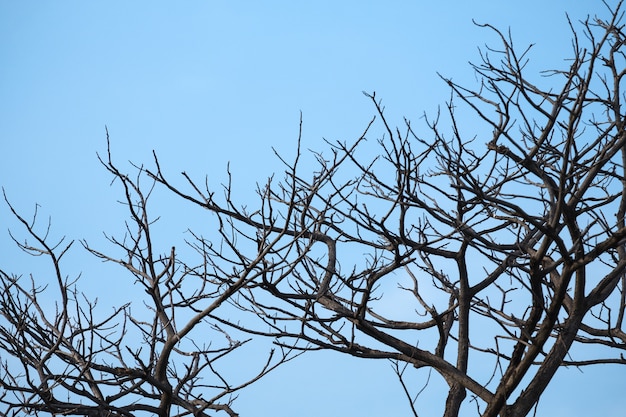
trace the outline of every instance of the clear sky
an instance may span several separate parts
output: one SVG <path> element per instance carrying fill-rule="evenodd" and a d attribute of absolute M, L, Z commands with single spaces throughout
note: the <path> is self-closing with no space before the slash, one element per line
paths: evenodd
<path fill-rule="evenodd" d="M 119 232 L 125 214 L 116 204 L 120 189 L 109 187 L 110 178 L 98 164 L 95 153 L 105 151 L 105 124 L 110 132 L 115 159 L 150 164 L 152 149 L 157 152 L 165 169 L 173 175 L 184 170 L 197 178 L 206 174 L 214 186 L 225 180 L 228 161 L 243 204 L 255 185 L 280 167 L 270 148 L 293 155 L 302 110 L 305 148 L 324 149 L 323 138 L 351 141 L 362 132 L 375 110 L 361 91 L 376 92 L 386 106 L 391 122 L 401 124 L 404 116 L 417 122 L 424 112 L 432 114 L 450 95 L 437 72 L 472 85 L 476 81 L 467 61 L 478 61 L 478 46 L 498 44 L 493 34 L 472 24 L 472 20 L 510 30 L 520 49 L 534 42 L 530 72 L 562 66 L 571 53 L 566 11 L 574 21 L 604 10 L 601 1 L 531 0 L 522 2 L 470 1 L 197 1 L 175 2 L 153 1 L 0 1 L 0 184 L 17 208 L 29 214 L 37 202 L 44 216 L 52 216 L 54 231 L 74 239 L 86 238 L 103 244 L 102 231 Z M 359 361 L 339 355 L 313 354 L 288 365 L 242 394 L 236 404 L 242 417 L 385 416 L 411 414 L 388 363 Z M 542 400 L 539 416 L 623 416 L 626 379 L 626 370 L 607 368 L 563 371 Z M 80 252 L 69 269 L 86 272 L 81 285 L 99 291 L 110 287 Z M 15 226 L 3 204 L 0 208 L 0 253 L 13 253 L 5 229 Z M 19 255 L 13 255 L 11 271 L 27 273 L 30 268 Z M 603 376 L 602 393 L 585 384 L 585 376 Z M 434 415 L 427 399 L 422 399 L 422 416 Z M 184 230 L 184 223 L 172 225 L 174 234 Z"/>

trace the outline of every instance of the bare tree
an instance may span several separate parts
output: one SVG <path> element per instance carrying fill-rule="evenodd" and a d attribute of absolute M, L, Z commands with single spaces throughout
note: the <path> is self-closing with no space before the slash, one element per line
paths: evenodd
<path fill-rule="evenodd" d="M 12 233 L 13 241 L 28 254 L 48 258 L 53 282 L 42 276 L 20 277 L 0 269 L 0 403 L 2 416 L 41 415 L 121 416 L 151 415 L 162 416 L 207 416 L 219 411 L 233 417 L 238 415 L 231 406 L 237 392 L 297 355 L 288 349 L 270 350 L 265 358 L 257 353 L 259 363 L 256 370 L 238 366 L 234 358 L 249 339 L 238 341 L 216 321 L 229 301 L 259 276 L 253 260 L 247 259 L 241 269 L 224 271 L 212 263 L 211 253 L 219 250 L 210 246 L 193 247 L 198 256 L 196 264 L 184 261 L 173 246 L 169 253 L 161 254 L 155 248 L 163 245 L 162 237 L 152 231 L 156 220 L 148 215 L 148 205 L 155 183 L 144 186 L 145 172 L 140 166 L 134 179 L 121 172 L 112 161 L 109 150 L 108 158 L 100 161 L 122 187 L 129 215 L 124 238 L 108 237 L 118 256 L 96 250 L 83 241 L 82 245 L 98 258 L 122 266 L 143 290 L 146 296 L 116 307 L 107 314 L 79 290 L 80 279 L 69 279 L 63 272 L 62 261 L 74 242 L 52 241 L 50 223 L 41 231 L 36 212 L 31 222 L 19 214 L 5 197 L 6 202 L 27 233 L 27 239 L 19 239 Z M 111 278 L 112 289 L 120 282 Z M 224 225 L 218 233 L 226 234 Z M 224 312 L 232 320 L 232 313 Z"/>
<path fill-rule="evenodd" d="M 565 69 L 544 72 L 546 77 L 535 83 L 525 69 L 531 49 L 516 51 L 510 36 L 487 24 L 502 42 L 497 49 L 487 48 L 474 68 L 480 85 L 466 88 L 446 78 L 452 96 L 441 115 L 426 119 L 424 134 L 406 120 L 402 128 L 393 128 L 376 94 L 367 94 L 378 114 L 354 142 L 329 142 L 327 151 L 312 154 L 318 165 L 314 172 L 303 169 L 300 136 L 295 160 L 278 156 L 285 167 L 283 180 L 270 179 L 258 187 L 258 205 L 252 208 L 233 201 L 230 173 L 223 195 L 183 173 L 183 184 L 177 184 L 163 171 L 155 154 L 153 170 L 141 167 L 134 181 L 117 170 L 109 158 L 103 164 L 123 186 L 130 217 L 126 239 L 110 239 L 126 256 L 121 260 L 83 244 L 92 254 L 126 268 L 146 290 L 149 320 L 131 314 L 130 306 L 121 306 L 106 318 L 94 320 L 94 308 L 61 273 L 61 259 L 70 246 L 54 245 L 14 210 L 37 244 L 16 242 L 24 250 L 51 259 L 60 299 L 55 315 L 46 314 L 40 302 L 41 286 L 2 272 L 0 352 L 3 356 L 0 401 L 13 415 L 21 412 L 94 415 L 133 415 L 141 410 L 159 415 L 204 415 L 211 409 L 233 414 L 228 397 L 291 357 L 290 352 L 324 349 L 359 357 L 391 360 L 414 416 L 419 388 L 409 383 L 411 370 L 429 369 L 443 377 L 449 388 L 441 413 L 448 417 L 473 409 L 481 416 L 525 416 L 531 413 L 559 367 L 625 363 L 626 336 L 623 323 L 626 300 L 626 134 L 621 85 L 626 69 L 621 1 L 605 19 L 591 17 L 573 29 L 572 55 Z M 210 239 L 197 231 L 189 243 L 201 256 L 196 265 L 180 261 L 174 248 L 168 255 L 154 253 L 147 203 L 153 185 L 163 187 L 189 204 L 212 212 L 219 225 Z M 244 382 L 232 386 L 213 364 L 242 346 L 223 331 L 273 337 L 281 353 Z M 210 329 L 226 343 L 220 346 L 194 344 L 194 332 Z M 142 348 L 133 348 L 125 340 L 132 331 L 142 336 Z M 374 158 L 367 137 L 381 131 Z M 473 115 L 471 127 L 463 124 L 461 105 Z M 234 307 L 248 319 L 238 321 L 223 305 Z M 146 176 L 154 182 L 146 190 L 138 182 Z M 405 297 L 389 299 L 396 287 Z"/>
<path fill-rule="evenodd" d="M 258 188 L 259 205 L 245 211 L 231 200 L 230 181 L 223 200 L 185 174 L 186 185 L 173 183 L 157 164 L 149 175 L 177 195 L 218 215 L 222 222 L 232 224 L 232 235 L 222 237 L 233 253 L 216 255 L 221 263 L 253 270 L 259 280 L 243 289 L 237 305 L 261 321 L 254 327 L 212 317 L 234 328 L 276 338 L 279 346 L 304 350 L 327 349 L 362 358 L 391 359 L 416 417 L 415 396 L 417 389 L 406 381 L 411 368 L 429 368 L 441 376 L 449 387 L 442 415 L 452 417 L 471 407 L 481 416 L 525 416 L 531 413 L 559 367 L 625 363 L 626 335 L 624 330 L 626 247 L 626 135 L 622 83 L 626 70 L 621 1 L 607 19 L 589 18 L 578 28 L 572 23 L 572 54 L 564 69 L 546 71 L 537 83 L 525 70 L 531 49 L 515 50 L 511 36 L 485 24 L 502 41 L 499 48 L 486 48 L 473 68 L 480 82 L 476 88 L 466 87 L 444 78 L 453 92 L 444 112 L 426 120 L 425 134 L 406 121 L 403 128 L 393 128 L 375 94 L 367 94 L 378 112 L 363 134 L 353 143 L 328 142 L 328 151 L 316 153 L 318 170 L 303 173 L 301 159 L 307 157 L 298 147 L 295 160 L 279 157 L 286 167 L 283 181 L 270 180 Z M 373 159 L 365 138 L 380 126 L 383 133 Z M 397 309 L 387 295 L 395 285 L 407 294 Z M 458 114 L 462 105 L 473 114 L 472 126 L 465 126 Z M 256 242 L 251 252 L 235 242 Z"/>

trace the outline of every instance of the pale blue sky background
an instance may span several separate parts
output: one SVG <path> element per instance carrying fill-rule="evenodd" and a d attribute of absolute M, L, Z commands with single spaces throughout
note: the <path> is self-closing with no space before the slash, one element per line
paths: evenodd
<path fill-rule="evenodd" d="M 102 231 L 120 232 L 124 213 L 116 203 L 120 189 L 109 187 L 110 178 L 97 163 L 96 154 L 105 150 L 105 124 L 110 131 L 114 156 L 123 166 L 126 160 L 149 164 L 153 148 L 160 156 L 163 167 L 173 175 L 183 170 L 198 178 L 207 173 L 213 186 L 225 180 L 226 165 L 229 160 L 241 201 L 252 195 L 254 184 L 280 168 L 270 147 L 292 156 L 297 136 L 299 115 L 303 111 L 305 148 L 323 149 L 323 138 L 351 141 L 360 134 L 375 111 L 360 91 L 376 92 L 386 106 L 391 123 L 401 124 L 403 115 L 417 123 L 423 112 L 431 113 L 450 96 L 436 72 L 470 84 L 476 81 L 466 62 L 478 60 L 477 46 L 498 43 L 493 34 L 472 24 L 472 19 L 510 29 L 519 48 L 535 43 L 530 70 L 553 68 L 570 55 L 570 37 L 565 11 L 575 20 L 605 9 L 600 1 L 429 1 L 265 1 L 188 1 L 184 2 L 142 1 L 0 1 L 0 182 L 17 208 L 29 214 L 38 202 L 44 216 L 52 215 L 54 232 L 72 239 L 85 238 L 103 244 Z M 389 364 L 358 361 L 339 355 L 313 354 L 290 364 L 241 394 L 236 406 L 242 416 L 399 416 L 411 414 Z M 603 386 L 588 386 L 578 370 L 564 370 L 542 401 L 539 416 L 624 416 L 626 405 L 623 398 L 626 370 L 606 368 L 586 369 L 583 375 L 602 375 Z M 26 273 L 36 266 L 10 248 L 6 228 L 15 226 L 5 206 L 0 204 L 0 257 L 9 270 Z M 77 247 L 68 272 L 85 272 L 82 285 L 98 293 L 111 293 L 112 284 L 98 275 L 99 264 L 85 258 Z M 421 416 L 438 415 L 439 405 L 420 398 Z M 186 226 L 182 218 L 169 225 L 176 240 Z"/>

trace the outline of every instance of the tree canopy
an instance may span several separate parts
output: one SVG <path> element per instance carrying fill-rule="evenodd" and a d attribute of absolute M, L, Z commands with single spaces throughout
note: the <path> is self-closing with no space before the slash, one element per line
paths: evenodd
<path fill-rule="evenodd" d="M 442 415 L 523 416 L 530 414 L 560 367 L 625 363 L 626 335 L 623 322 L 626 305 L 626 136 L 622 83 L 626 68 L 621 1 L 606 18 L 595 17 L 572 23 L 571 57 L 563 68 L 547 70 L 537 82 L 524 71 L 532 49 L 515 50 L 511 36 L 490 25 L 482 25 L 499 36 L 500 45 L 482 49 L 479 63 L 472 65 L 479 83 L 468 87 L 441 76 L 450 87 L 451 97 L 439 114 L 426 117 L 419 128 L 408 120 L 395 128 L 376 93 L 365 93 L 376 112 L 361 136 L 350 142 L 326 142 L 326 148 L 307 155 L 299 139 L 294 159 L 276 153 L 285 171 L 258 185 L 256 205 L 234 199 L 231 173 L 223 189 L 214 189 L 185 173 L 172 179 L 155 154 L 150 166 L 137 165 L 135 175 L 122 173 L 109 152 L 100 162 L 120 185 L 129 216 L 124 237 L 108 237 L 116 252 L 108 253 L 81 242 L 86 251 L 127 271 L 146 292 L 141 305 L 121 305 L 105 318 L 94 318 L 94 303 L 82 297 L 77 281 L 64 276 L 60 261 L 72 244 L 52 242 L 21 214 L 11 209 L 31 239 L 13 239 L 25 252 L 50 258 L 58 303 L 51 309 L 42 304 L 42 295 L 54 290 L 1 269 L 0 402 L 9 416 L 24 412 L 72 415 L 208 415 L 213 411 L 237 415 L 232 406 L 232 395 L 302 352 L 322 349 L 366 359 L 390 359 L 415 417 L 420 413 L 414 402 L 420 390 L 407 381 L 412 370 L 427 368 L 442 377 L 449 387 L 442 404 Z M 183 260 L 174 247 L 167 253 L 155 252 L 152 231 L 155 219 L 148 215 L 150 195 L 158 187 L 189 206 L 204 209 L 215 222 L 214 230 L 193 230 L 189 245 L 197 257 Z M 275 347 L 246 378 L 233 384 L 217 365 L 244 344 L 230 336 L 231 332 L 274 340 Z M 389 299 L 389 288 L 403 289 L 402 303 Z M 458 112 L 472 112 L 474 126 L 466 127 Z M 317 167 L 311 171 L 301 160 L 312 155 Z M 209 332 L 213 336 L 208 343 L 197 335 Z M 139 347 L 127 341 L 141 339 Z"/>

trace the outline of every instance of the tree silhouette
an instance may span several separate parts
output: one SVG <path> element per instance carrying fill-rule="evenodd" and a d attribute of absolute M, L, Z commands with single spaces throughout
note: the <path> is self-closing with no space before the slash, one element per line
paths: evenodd
<path fill-rule="evenodd" d="M 626 363 L 623 321 L 626 304 L 626 135 L 622 83 L 626 68 L 621 1 L 606 19 L 592 18 L 572 26 L 572 54 L 564 69 L 547 70 L 539 83 L 525 72 L 531 50 L 516 51 L 511 36 L 490 25 L 483 25 L 499 37 L 501 46 L 482 50 L 480 63 L 472 66 L 480 83 L 475 87 L 463 86 L 443 77 L 453 93 L 443 112 L 425 120 L 424 133 L 405 119 L 403 127 L 393 128 L 377 95 L 366 93 L 377 113 L 360 137 L 352 142 L 327 142 L 327 150 L 313 153 L 317 169 L 304 169 L 300 135 L 294 160 L 277 155 L 285 168 L 282 180 L 271 178 L 257 188 L 258 204 L 244 206 L 233 199 L 231 177 L 220 194 L 183 173 L 181 185 L 166 175 L 155 154 L 153 168 L 139 167 L 135 181 L 119 172 L 109 157 L 103 164 L 123 184 L 131 221 L 126 240 L 110 240 L 129 255 L 122 261 L 86 246 L 94 255 L 125 267 L 144 286 L 150 301 L 151 322 L 137 320 L 124 305 L 103 321 L 90 320 L 91 304 L 81 304 L 72 284 L 61 278 L 59 261 L 68 248 L 52 246 L 15 212 L 39 246 L 19 244 L 25 250 L 51 257 L 61 296 L 59 314 L 49 320 L 39 307 L 37 282 L 29 286 L 3 271 L 1 352 L 18 360 L 18 371 L 13 363 L 3 363 L 3 398 L 8 410 L 93 415 L 129 415 L 142 410 L 165 416 L 175 407 L 198 416 L 210 409 L 234 413 L 223 398 L 292 357 L 290 353 L 324 349 L 363 358 L 391 360 L 415 416 L 417 388 L 408 381 L 411 370 L 426 368 L 443 377 L 449 388 L 441 413 L 448 417 L 473 408 L 478 416 L 528 416 L 560 367 Z M 151 186 L 163 187 L 188 204 L 210 211 L 218 222 L 215 239 L 195 233 L 190 245 L 202 255 L 199 267 L 181 262 L 174 252 L 159 256 L 151 251 L 150 221 L 145 210 Z M 228 337 L 223 348 L 179 344 L 202 324 L 225 334 L 224 329 L 273 339 L 282 353 L 246 382 L 233 387 L 210 365 L 239 346 Z M 125 349 L 125 328 L 133 328 L 142 335 L 146 349 Z M 218 312 L 225 301 L 248 315 L 245 321 Z M 91 402 L 87 407 L 59 399 L 58 390 Z M 181 323 L 173 321 L 176 309 L 188 309 L 192 317 Z M 200 381 L 201 371 L 218 378 L 216 386 Z M 473 113 L 472 126 L 459 116 L 461 107 Z M 140 187 L 139 177 L 153 180 L 148 189 Z M 208 401 L 198 393 L 211 390 L 217 393 Z M 378 129 L 382 132 L 375 144 L 367 140 Z M 402 290 L 403 298 L 392 298 L 394 287 Z M 117 393 L 105 397 L 102 386 Z"/>
<path fill-rule="evenodd" d="M 236 301 L 262 322 L 254 329 L 224 320 L 229 326 L 276 338 L 280 346 L 305 350 L 327 349 L 359 357 L 391 359 L 417 417 L 414 394 L 405 380 L 410 367 L 433 369 L 449 386 L 443 416 L 458 416 L 463 404 L 472 404 L 481 416 L 527 416 L 561 365 L 626 364 L 623 354 L 626 344 L 624 329 L 626 247 L 626 137 L 622 83 L 626 67 L 621 2 L 607 19 L 586 19 L 578 33 L 572 22 L 572 55 L 565 68 L 545 72 L 547 88 L 533 82 L 524 71 L 531 50 L 515 51 L 511 37 L 490 25 L 483 25 L 499 36 L 501 47 L 482 50 L 480 63 L 472 66 L 480 82 L 474 89 L 443 78 L 453 91 L 444 113 L 426 120 L 426 133 L 421 133 L 407 120 L 402 128 L 393 128 L 375 94 L 368 94 L 378 115 L 354 143 L 329 142 L 327 153 L 315 153 L 317 168 L 313 173 L 302 170 L 300 146 L 294 161 L 281 158 L 286 168 L 282 182 L 271 179 L 259 189 L 260 203 L 244 212 L 228 197 L 222 202 L 186 175 L 190 192 L 171 182 L 158 167 L 150 175 L 180 197 L 217 214 L 233 234 L 225 237 L 234 254 L 221 257 L 224 263 L 235 257 L 239 269 L 253 265 L 261 278 Z M 490 137 L 467 135 L 457 114 L 462 104 L 474 113 L 473 124 L 488 128 Z M 390 309 L 389 291 L 395 285 L 406 292 L 401 308 Z M 366 138 L 379 125 L 383 132 L 373 158 Z M 253 253 L 238 248 L 235 242 L 248 240 L 258 243 Z"/>
<path fill-rule="evenodd" d="M 36 211 L 31 222 L 14 210 L 5 194 L 5 200 L 29 236 L 23 241 L 11 235 L 15 244 L 29 255 L 47 257 L 53 278 L 50 283 L 45 276 L 32 276 L 28 279 L 1 270 L 0 313 L 2 319 L 0 329 L 0 404 L 6 408 L 2 415 L 42 414 L 96 416 L 175 415 L 209 416 L 211 411 L 220 411 L 232 416 L 238 415 L 231 406 L 237 392 L 297 355 L 287 349 L 271 350 L 264 359 L 260 354 L 257 369 L 246 369 L 247 376 L 242 377 L 236 366 L 223 366 L 251 339 L 237 340 L 216 321 L 222 312 L 232 319 L 232 313 L 224 306 L 245 287 L 259 278 L 253 267 L 235 275 L 212 268 L 212 262 L 205 258 L 210 247 L 195 248 L 200 260 L 195 263 L 186 262 L 172 246 L 170 253 L 157 253 L 159 235 L 153 232 L 156 219 L 147 214 L 154 183 L 144 187 L 145 172 L 138 166 L 138 177 L 132 178 L 118 170 L 112 160 L 109 147 L 107 158 L 101 162 L 123 189 L 124 200 L 129 216 L 123 238 L 107 237 L 116 250 L 106 254 L 81 241 L 83 247 L 98 258 L 119 265 L 143 290 L 146 296 L 118 306 L 104 316 L 97 306 L 98 301 L 87 298 L 78 288 L 79 278 L 71 279 L 64 275 L 61 261 L 74 243 L 64 243 L 65 237 L 52 244 L 50 222 L 41 233 Z M 112 287 L 120 282 L 110 279 Z"/>

